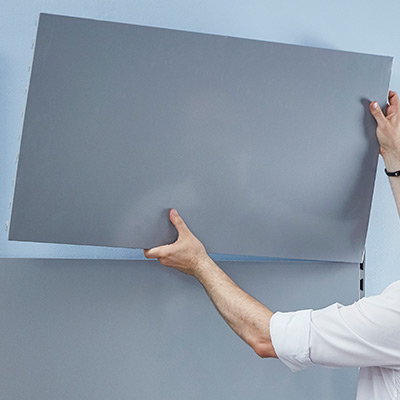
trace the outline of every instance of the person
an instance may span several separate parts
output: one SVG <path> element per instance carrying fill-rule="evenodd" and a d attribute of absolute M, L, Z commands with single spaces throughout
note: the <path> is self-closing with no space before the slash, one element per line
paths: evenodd
<path fill-rule="evenodd" d="M 164 265 L 196 277 L 203 287 L 221 315 L 233 330 L 261 357 L 272 357 L 279 358 L 294 372 L 315 364 L 331 367 L 360 367 L 359 379 L 357 391 L 357 400 L 372 399 L 386 400 L 400 398 L 400 280 L 391 284 L 381 295 L 363 298 L 351 305 L 345 306 L 337 303 L 320 310 L 301 310 L 294 312 L 273 312 L 240 288 L 226 275 L 208 255 L 202 243 L 194 236 L 174 208 L 170 213 L 170 219 L 178 231 L 178 239 L 172 244 L 144 250 L 146 258 L 156 258 Z M 400 214 L 400 177 L 394 176 L 397 170 L 400 176 L 400 102 L 397 93 L 390 91 L 385 116 L 377 102 L 371 102 L 369 108 L 377 123 L 376 133 L 380 148 L 380 153 L 384 160 L 399 214 Z"/>

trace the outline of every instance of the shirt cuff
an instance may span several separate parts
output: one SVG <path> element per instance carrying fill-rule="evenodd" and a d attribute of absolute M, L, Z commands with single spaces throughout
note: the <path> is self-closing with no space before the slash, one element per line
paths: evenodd
<path fill-rule="evenodd" d="M 270 323 L 270 333 L 272 344 L 279 359 L 293 372 L 304 369 L 313 364 L 310 358 L 310 342 L 311 310 L 301 310 L 294 312 L 276 312 L 272 317 Z"/>

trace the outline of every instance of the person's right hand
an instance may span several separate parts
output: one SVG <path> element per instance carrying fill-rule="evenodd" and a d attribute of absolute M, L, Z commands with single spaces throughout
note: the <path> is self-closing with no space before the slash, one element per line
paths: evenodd
<path fill-rule="evenodd" d="M 389 104 L 386 111 L 386 117 L 383 113 L 379 105 L 376 101 L 370 103 L 370 111 L 377 123 L 377 128 L 376 132 L 378 141 L 380 145 L 380 153 L 384 158 L 387 168 L 391 170 L 393 169 L 400 170 L 400 103 L 398 94 L 393 91 L 389 91 Z"/>

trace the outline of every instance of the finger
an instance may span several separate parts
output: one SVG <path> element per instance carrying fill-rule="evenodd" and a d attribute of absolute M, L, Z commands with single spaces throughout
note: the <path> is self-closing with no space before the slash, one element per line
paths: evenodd
<path fill-rule="evenodd" d="M 389 91 L 389 104 L 392 105 L 399 106 L 400 104 L 400 102 L 399 97 L 397 93 L 393 91 Z"/>
<path fill-rule="evenodd" d="M 178 232 L 179 236 L 185 235 L 189 233 L 191 233 L 189 229 L 181 217 L 175 209 L 170 210 L 170 219 L 171 221 L 174 225 Z"/>
<path fill-rule="evenodd" d="M 395 92 L 391 91 L 390 90 L 388 100 L 389 98 L 389 105 L 387 106 L 386 115 L 388 116 L 400 112 L 400 102 L 398 94 Z"/>
<path fill-rule="evenodd" d="M 163 256 L 165 252 L 165 248 L 169 245 L 165 245 L 163 246 L 156 247 L 149 249 L 143 249 L 144 254 L 146 258 L 159 258 Z"/>
<path fill-rule="evenodd" d="M 379 126 L 379 124 L 383 124 L 385 122 L 386 118 L 383 113 L 379 105 L 376 101 L 372 102 L 371 101 L 369 108 L 371 113 L 374 117 Z"/>

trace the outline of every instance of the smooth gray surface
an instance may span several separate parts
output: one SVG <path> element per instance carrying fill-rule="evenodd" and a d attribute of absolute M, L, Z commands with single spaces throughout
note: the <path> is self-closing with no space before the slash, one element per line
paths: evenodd
<path fill-rule="evenodd" d="M 384 107 L 390 76 L 392 58 L 249 40 L 41 14 L 22 139 L 9 238 L 13 240 L 146 248 L 173 241 L 177 234 L 166 218 L 169 207 L 177 208 L 193 231 L 205 244 L 209 252 L 356 262 L 361 261 L 367 227 L 378 152 L 374 122 L 368 111 L 368 99 L 377 99 Z"/>
<path fill-rule="evenodd" d="M 357 369 L 328 369 L 316 366 L 296 374 L 291 373 L 280 361 L 261 359 L 231 331 L 213 307 L 200 284 L 193 278 L 163 267 L 158 262 L 142 261 L 0 259 L 0 391 L 2 399 L 59 400 L 124 400 L 141 399 L 164 400 L 244 399 L 355 400 Z M 275 311 L 326 306 L 333 302 L 351 303 L 358 298 L 358 264 L 333 264 L 233 263 L 220 264 L 239 285 Z"/>

